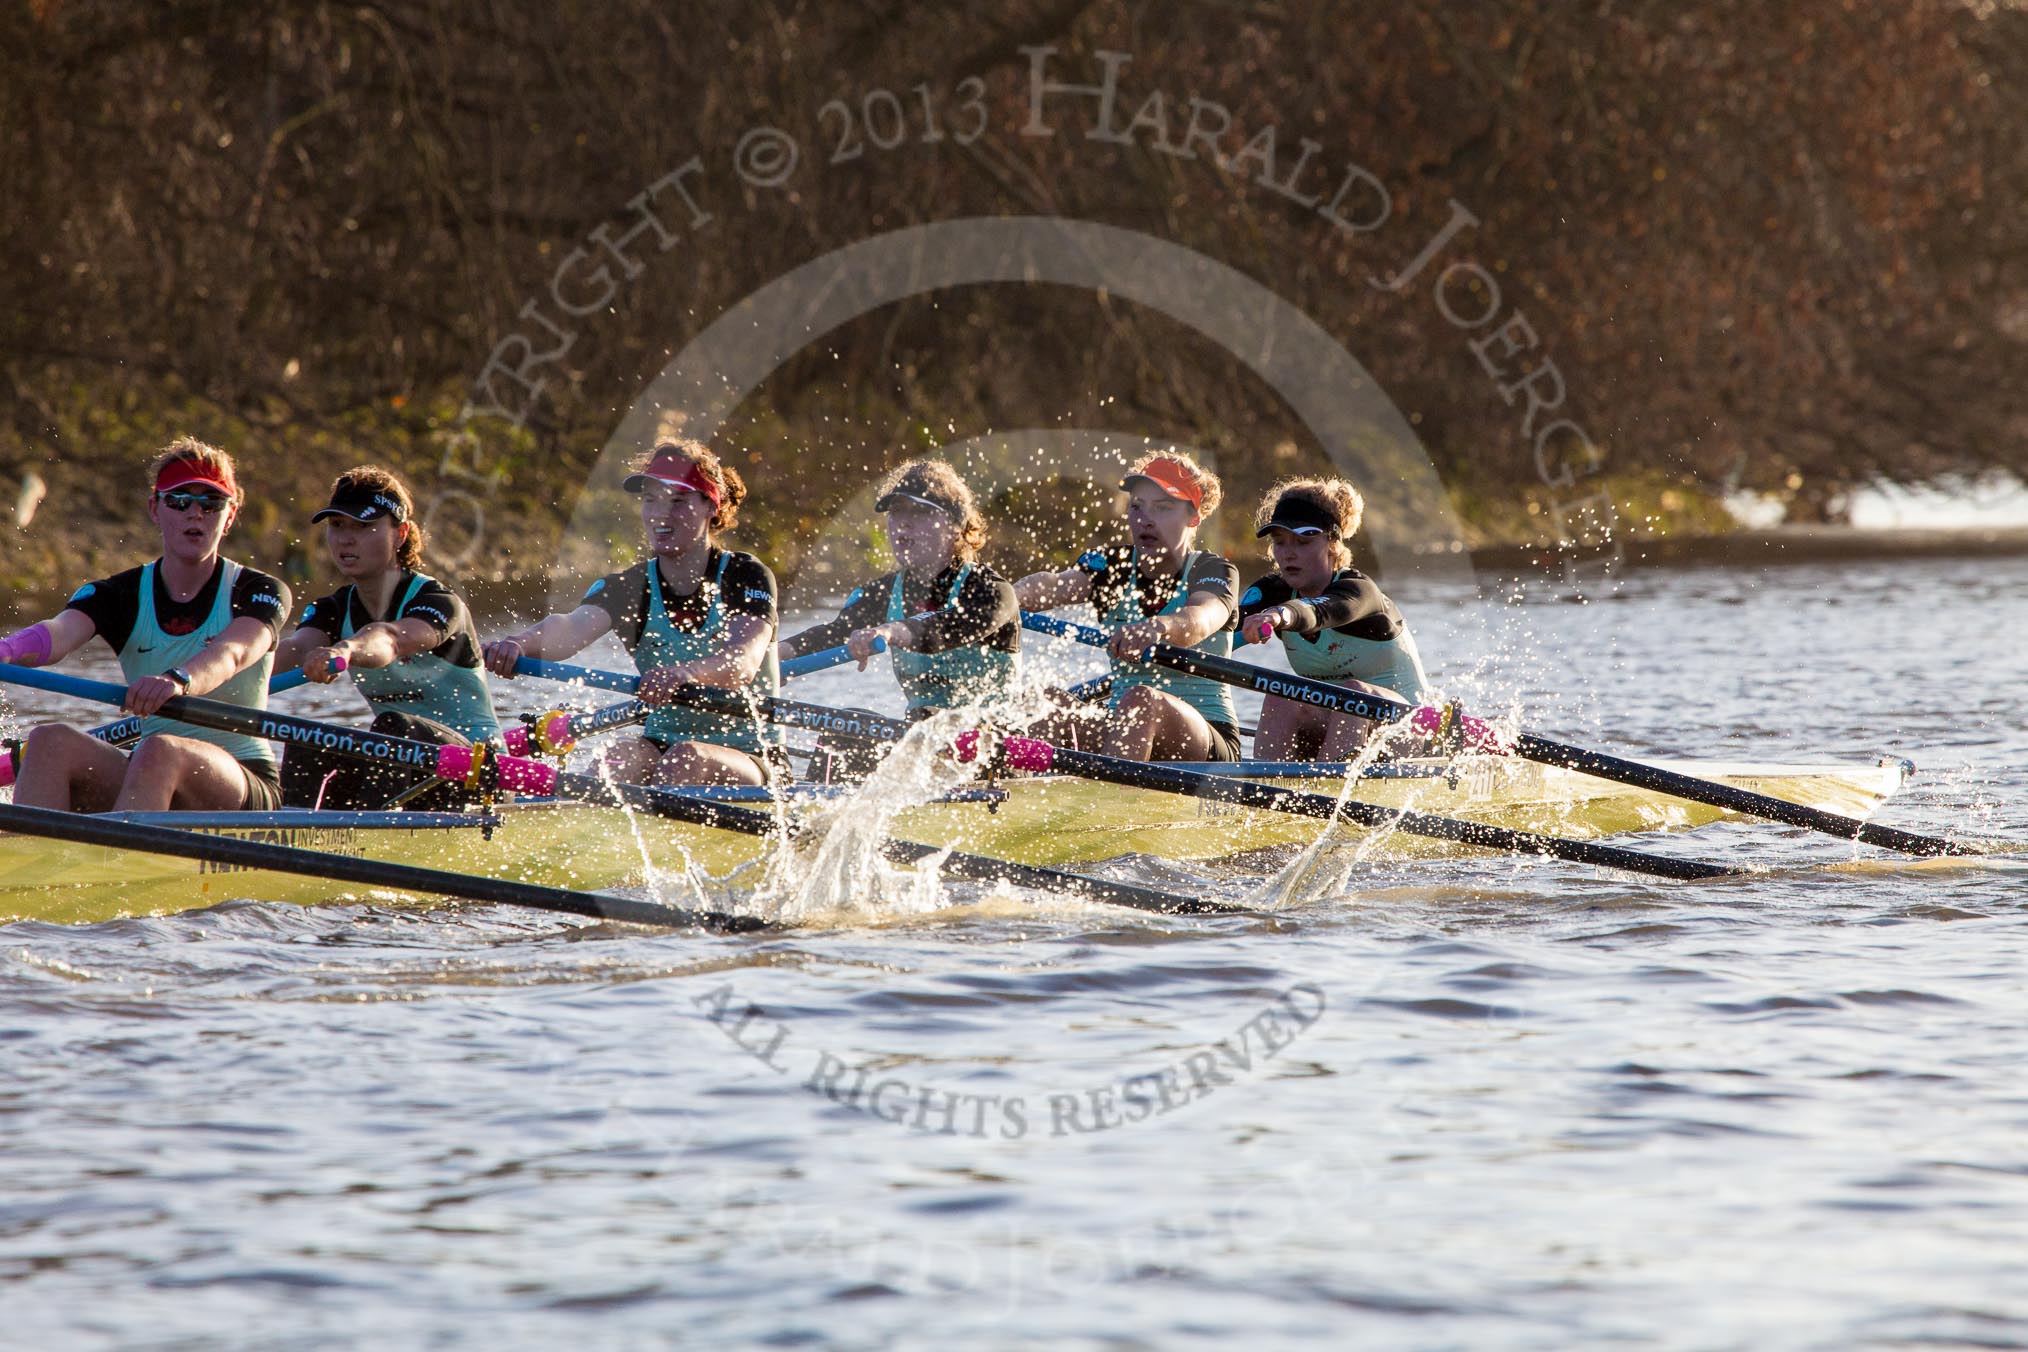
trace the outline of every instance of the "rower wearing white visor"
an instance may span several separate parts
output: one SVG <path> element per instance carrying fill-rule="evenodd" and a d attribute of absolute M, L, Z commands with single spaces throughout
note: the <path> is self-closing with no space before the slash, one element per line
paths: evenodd
<path fill-rule="evenodd" d="M 348 676 L 373 711 L 372 731 L 440 745 L 463 746 L 496 739 L 500 732 L 470 611 L 455 591 L 422 571 L 424 535 L 409 491 L 395 474 L 377 465 L 350 468 L 334 482 L 328 503 L 312 515 L 312 524 L 324 523 L 330 560 L 348 585 L 309 606 L 295 631 L 277 649 L 278 666 L 301 669 L 312 682 L 328 683 Z M 442 808 L 457 805 L 464 797 L 456 787 L 427 780 L 415 771 L 347 759 L 308 745 L 294 745 L 284 755 L 282 797 L 289 806 L 359 809 L 381 808 L 398 799 L 409 808 Z"/>
<path fill-rule="evenodd" d="M 1005 699 L 1017 680 L 1021 629 L 1019 607 L 1012 584 L 978 557 L 988 529 L 969 487 L 950 464 L 927 458 L 904 465 L 882 480 L 874 507 L 886 515 L 886 536 L 898 567 L 851 593 L 836 619 L 798 633 L 778 645 L 784 660 L 843 645 L 864 669 L 877 641 L 885 641 L 912 719 L 938 710 Z"/>
<path fill-rule="evenodd" d="M 1278 637 L 1295 673 L 1411 703 L 1428 703 L 1434 697 L 1413 638 L 1397 607 L 1372 579 L 1353 568 L 1349 541 L 1363 518 L 1363 499 L 1346 480 L 1287 480 L 1268 490 L 1256 514 L 1257 538 L 1267 538 L 1275 571 L 1254 581 L 1240 597 L 1240 631 L 1244 642 L 1263 643 Z M 1365 743 L 1374 726 L 1372 721 L 1275 696 L 1265 698 L 1253 754 L 1263 760 L 1346 759 Z"/>

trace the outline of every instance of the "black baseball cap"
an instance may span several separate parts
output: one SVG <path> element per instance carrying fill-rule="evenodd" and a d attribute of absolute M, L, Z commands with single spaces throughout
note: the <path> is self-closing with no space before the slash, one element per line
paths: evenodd
<path fill-rule="evenodd" d="M 311 517 L 312 524 L 332 516 L 343 516 L 364 524 L 387 515 L 399 525 L 407 520 L 407 511 L 399 499 L 386 491 L 355 483 L 345 483 L 335 489 L 329 503 Z"/>
<path fill-rule="evenodd" d="M 876 500 L 875 509 L 881 512 L 889 511 L 898 500 L 906 500 L 941 510 L 953 519 L 963 521 L 963 507 L 946 488 L 934 482 L 930 474 L 913 468 Z"/>
<path fill-rule="evenodd" d="M 1272 529 L 1284 529 L 1300 535 L 1311 534 L 1323 534 L 1338 539 L 1338 520 L 1329 510 L 1305 498 L 1286 494 L 1278 500 L 1268 521 L 1256 531 L 1256 538 L 1266 537 Z"/>

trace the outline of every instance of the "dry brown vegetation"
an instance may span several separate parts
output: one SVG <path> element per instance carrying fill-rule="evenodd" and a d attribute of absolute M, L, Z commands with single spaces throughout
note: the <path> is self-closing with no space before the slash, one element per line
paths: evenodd
<path fill-rule="evenodd" d="M 135 515 L 107 474 L 173 426 L 220 436 L 280 491 L 251 528 L 270 558 L 291 547 L 298 496 L 365 455 L 397 461 L 429 487 L 483 364 L 520 314 L 594 229 L 624 229 L 629 199 L 699 155 L 698 203 L 714 217 L 664 251 L 648 239 L 609 309 L 581 318 L 519 435 L 479 422 L 490 510 L 524 522 L 519 557 L 488 551 L 478 568 L 540 567 L 555 555 L 556 512 L 649 376 L 710 322 L 792 268 L 888 230 L 971 216 L 1055 215 L 1142 231 L 1235 267 L 1336 334 L 1404 409 L 1482 534 L 1526 531 L 1519 504 L 1543 489 L 1521 422 L 1422 284 L 1391 295 L 1368 281 L 1405 263 L 1460 202 L 1480 221 L 1460 245 L 1524 311 L 1617 480 L 1654 496 L 1744 484 L 1792 490 L 1808 516 L 1853 481 L 2023 460 L 2028 398 L 2014 372 L 2028 336 L 2028 238 L 2009 217 L 2022 196 L 2028 15 L 2014 4 L 1598 0 L 902 3 L 376 3 L 44 0 L 0 5 L 0 168 L 9 202 L 0 230 L 0 360 L 8 393 L 0 472 L 49 479 L 51 526 L 12 541 L 17 579 L 74 576 L 80 537 L 125 544 L 91 522 Z M 1236 468 L 1241 493 L 1315 451 L 1312 436 L 1275 392 L 1206 336 L 1114 296 L 1005 284 L 928 295 L 879 308 L 810 343 L 742 403 L 723 435 L 748 456 L 751 536 L 791 568 L 808 531 L 873 468 L 929 446 L 1009 428 L 1107 428 L 1208 446 Z M 1160 90 L 1177 141 L 1194 97 L 1230 111 L 1224 154 L 1273 125 L 1284 173 L 1302 136 L 1319 142 L 1313 191 L 1356 162 L 1387 188 L 1389 220 L 1367 233 L 1335 228 L 1242 168 L 1090 139 L 1091 100 L 1052 101 L 1052 136 L 1029 137 L 1030 45 L 1055 45 L 1053 78 L 1098 80 L 1105 51 L 1123 52 L 1121 122 Z M 819 108 L 885 88 L 911 120 L 902 145 L 830 164 L 840 122 Z M 741 133 L 764 123 L 793 132 L 805 160 L 781 189 L 745 187 L 729 167 Z M 977 80 L 986 134 L 923 145 L 919 84 L 954 134 L 965 80 Z"/>

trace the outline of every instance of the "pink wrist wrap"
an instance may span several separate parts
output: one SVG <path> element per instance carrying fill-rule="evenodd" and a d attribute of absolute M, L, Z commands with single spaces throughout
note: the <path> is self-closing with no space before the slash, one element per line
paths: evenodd
<path fill-rule="evenodd" d="M 28 667 L 38 667 L 47 663 L 52 653 L 52 641 L 48 630 L 43 624 L 37 623 L 0 640 L 0 661 Z"/>

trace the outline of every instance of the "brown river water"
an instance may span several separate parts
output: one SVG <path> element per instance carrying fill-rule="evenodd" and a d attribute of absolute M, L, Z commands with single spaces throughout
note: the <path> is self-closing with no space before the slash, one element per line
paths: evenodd
<path fill-rule="evenodd" d="M 590 925 L 507 908 L 247 905 L 72 928 L 26 923 L 0 928 L 0 1344 L 22 1347 L 982 1347 L 1781 1348 L 2028 1347 L 2028 867 L 2018 858 L 1916 863 L 1776 825 L 1726 823 L 1670 840 L 1669 852 L 1766 867 L 1750 878 L 1682 885 L 1507 858 L 1364 864 L 1271 917 L 1163 918 L 1030 896 L 981 905 L 958 883 L 938 913 L 743 939 Z M 2028 840 L 2028 558 L 1933 559 L 1641 572 L 1589 604 L 1438 592 L 1402 596 L 1436 676 L 1475 707 L 1520 707 L 1532 731 L 1629 755 L 1818 761 L 1908 756 L 1920 774 L 1880 821 Z M 1241 868 L 1125 858 L 1107 873 L 1187 892 L 1240 898 L 1263 881 Z M 882 665 L 813 678 L 799 694 L 894 709 L 893 682 Z"/>

